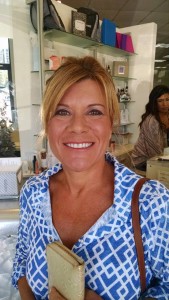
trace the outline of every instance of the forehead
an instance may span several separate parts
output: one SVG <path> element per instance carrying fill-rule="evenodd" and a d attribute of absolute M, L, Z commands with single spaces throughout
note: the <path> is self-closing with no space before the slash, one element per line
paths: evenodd
<path fill-rule="evenodd" d="M 164 93 L 166 94 L 163 94 L 157 99 L 161 98 L 159 99 L 164 99 L 169 97 L 169 93 Z"/>
<path fill-rule="evenodd" d="M 64 103 L 65 101 L 68 102 L 75 100 L 80 104 L 84 99 L 86 102 L 89 101 L 100 102 L 105 104 L 106 102 L 106 98 L 104 93 L 103 88 L 96 80 L 90 79 L 84 79 L 80 81 L 75 83 L 70 87 L 67 89 L 59 103 L 60 104 Z"/>

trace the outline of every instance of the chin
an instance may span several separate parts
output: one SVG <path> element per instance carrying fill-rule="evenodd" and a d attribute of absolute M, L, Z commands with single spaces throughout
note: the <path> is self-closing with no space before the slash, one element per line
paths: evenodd
<path fill-rule="evenodd" d="M 93 168 L 95 168 L 95 164 L 94 166 L 93 162 L 85 161 L 86 160 L 82 161 L 83 160 L 78 161 L 76 158 L 74 161 L 70 163 L 71 162 L 67 163 L 63 163 L 63 169 L 68 170 L 72 172 L 84 172 Z"/>

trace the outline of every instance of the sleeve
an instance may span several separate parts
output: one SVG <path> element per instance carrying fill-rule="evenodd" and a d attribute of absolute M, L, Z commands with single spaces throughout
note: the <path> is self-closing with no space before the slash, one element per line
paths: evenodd
<path fill-rule="evenodd" d="M 149 220 L 149 229 L 147 229 L 147 238 L 145 238 L 146 243 L 144 245 L 145 249 L 147 249 L 148 257 L 148 263 L 146 266 L 146 273 L 151 270 L 152 275 L 155 279 L 153 283 L 147 290 L 141 299 L 146 299 L 146 297 L 151 297 L 160 300 L 169 300 L 169 191 L 163 185 L 158 182 L 154 181 L 149 181 L 154 183 L 151 184 L 150 197 L 146 206 L 145 204 L 144 212 Z M 143 222 L 145 227 L 145 220 L 144 222 Z"/>
<path fill-rule="evenodd" d="M 163 143 L 163 135 L 161 130 L 160 129 L 159 124 L 156 119 L 155 120 L 152 116 L 151 118 L 147 118 L 142 125 L 141 131 L 140 133 L 142 137 L 141 139 L 145 146 L 146 153 L 145 151 L 145 153 L 147 157 L 152 157 L 161 154 L 163 151 L 164 146 Z"/>
<path fill-rule="evenodd" d="M 28 197 L 28 192 L 25 184 L 20 194 L 20 217 L 18 231 L 18 237 L 16 246 L 16 250 L 14 259 L 13 264 L 12 281 L 12 285 L 17 288 L 17 283 L 19 279 L 20 278 L 26 275 L 26 266 L 27 256 L 29 249 L 29 242 L 28 244 L 29 236 L 28 232 L 29 224 L 29 208 L 27 199 Z"/>

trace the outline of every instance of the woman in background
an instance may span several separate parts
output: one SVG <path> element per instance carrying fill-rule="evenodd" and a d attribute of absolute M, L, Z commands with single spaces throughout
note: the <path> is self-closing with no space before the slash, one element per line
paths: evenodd
<path fill-rule="evenodd" d="M 169 87 L 162 85 L 158 85 L 153 88 L 149 96 L 149 101 L 146 105 L 145 109 L 145 113 L 141 117 L 142 119 L 139 125 L 140 127 L 140 133 L 132 154 L 132 159 L 135 166 L 138 170 L 146 171 L 147 160 L 157 155 L 162 155 L 165 147 L 169 146 Z"/>

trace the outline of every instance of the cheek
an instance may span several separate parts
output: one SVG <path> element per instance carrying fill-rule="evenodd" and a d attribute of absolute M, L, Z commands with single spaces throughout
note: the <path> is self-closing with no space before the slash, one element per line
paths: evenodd
<path fill-rule="evenodd" d="M 56 121 L 52 119 L 52 120 L 49 121 L 47 129 L 47 135 L 49 142 L 51 146 L 57 143 L 59 138 L 60 132 L 60 125 L 59 127 Z"/>
<path fill-rule="evenodd" d="M 102 124 L 97 124 L 99 125 L 95 127 L 95 128 L 102 137 L 103 139 L 108 140 L 110 139 L 112 132 L 112 127 L 110 122 L 105 122 Z"/>

